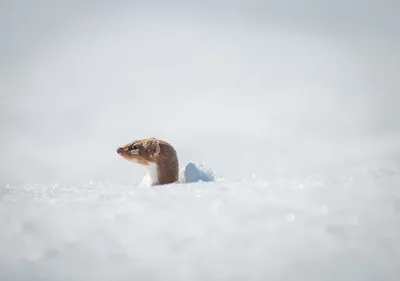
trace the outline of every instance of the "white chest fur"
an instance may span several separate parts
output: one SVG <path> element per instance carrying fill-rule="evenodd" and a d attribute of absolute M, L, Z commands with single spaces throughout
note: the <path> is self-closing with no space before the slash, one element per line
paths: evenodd
<path fill-rule="evenodd" d="M 146 170 L 147 168 L 148 174 L 152 184 L 156 184 L 158 181 L 158 176 L 157 165 L 155 163 L 150 163 L 149 165 L 145 166 Z"/>

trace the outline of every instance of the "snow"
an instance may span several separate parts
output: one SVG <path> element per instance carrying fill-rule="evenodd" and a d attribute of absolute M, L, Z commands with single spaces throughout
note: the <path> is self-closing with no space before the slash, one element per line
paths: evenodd
<path fill-rule="evenodd" d="M 302 178 L 269 179 L 255 178 L 232 181 L 222 180 L 207 183 L 175 184 L 154 188 L 138 187 L 108 183 L 91 183 L 80 185 L 34 185 L 30 184 L 2 186 L 0 190 L 0 249 L 0 280 L 267 280 L 397 280 L 400 262 L 400 191 L 398 187 L 400 175 L 397 171 L 381 170 L 367 170 L 355 174 L 343 175 L 315 175 Z"/>
<path fill-rule="evenodd" d="M 197 164 L 193 162 L 190 162 L 186 164 L 186 166 L 182 169 L 181 169 L 179 182 L 183 183 L 204 182 L 211 182 L 215 180 L 215 172 L 211 170 L 213 169 L 207 168 L 206 168 L 204 164 Z"/>

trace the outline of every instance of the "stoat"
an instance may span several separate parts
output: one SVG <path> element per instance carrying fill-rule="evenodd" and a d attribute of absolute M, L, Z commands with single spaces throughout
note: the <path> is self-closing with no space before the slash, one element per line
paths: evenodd
<path fill-rule="evenodd" d="M 117 153 L 126 160 L 135 162 L 143 166 L 148 170 L 150 178 L 152 179 L 152 185 L 162 185 L 177 182 L 179 179 L 179 164 L 177 154 L 174 148 L 167 142 L 154 138 L 148 138 L 140 140 L 136 140 L 122 146 L 117 149 Z"/>

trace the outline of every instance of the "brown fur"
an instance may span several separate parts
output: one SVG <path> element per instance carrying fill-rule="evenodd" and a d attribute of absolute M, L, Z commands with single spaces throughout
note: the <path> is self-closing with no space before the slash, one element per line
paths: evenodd
<path fill-rule="evenodd" d="M 140 140 L 136 140 L 120 147 L 117 149 L 117 153 L 125 159 L 129 161 L 133 161 L 141 165 L 147 166 L 151 163 L 157 163 L 158 180 L 155 184 L 161 185 L 176 182 L 179 178 L 179 165 L 177 155 L 175 149 L 167 142 L 153 138 L 147 138 Z"/>

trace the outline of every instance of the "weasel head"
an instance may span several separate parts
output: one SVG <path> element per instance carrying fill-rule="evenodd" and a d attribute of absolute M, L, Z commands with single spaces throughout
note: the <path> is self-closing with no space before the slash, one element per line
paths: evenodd
<path fill-rule="evenodd" d="M 179 178 L 179 163 L 175 149 L 168 143 L 164 141 L 153 138 L 146 138 L 148 139 L 137 140 L 122 146 L 117 149 L 117 153 L 126 160 L 134 162 L 143 166 L 148 170 L 154 184 L 164 184 L 176 182 Z"/>
<path fill-rule="evenodd" d="M 157 162 L 157 159 L 160 153 L 160 144 L 158 139 L 152 138 L 148 138 L 150 139 L 136 140 L 134 141 L 122 146 L 117 149 L 117 153 L 121 156 L 126 160 L 135 162 L 141 165 L 147 166 L 152 163 Z"/>

